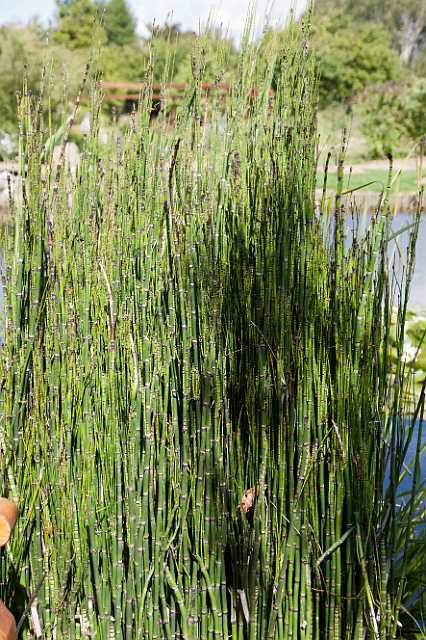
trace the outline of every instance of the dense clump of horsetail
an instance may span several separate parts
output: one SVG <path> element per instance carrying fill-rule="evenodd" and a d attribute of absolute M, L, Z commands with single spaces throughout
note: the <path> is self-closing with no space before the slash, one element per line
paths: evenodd
<path fill-rule="evenodd" d="M 345 236 L 351 199 L 340 184 L 333 207 L 325 198 L 315 205 L 316 141 L 316 77 L 307 23 L 290 23 L 284 44 L 271 38 L 267 51 L 244 37 L 235 87 L 228 101 L 210 108 L 207 119 L 201 82 L 202 64 L 194 65 L 194 84 L 171 127 L 164 112 L 151 124 L 151 79 L 124 135 L 114 124 L 107 145 L 100 144 L 98 133 L 101 95 L 89 71 L 80 89 L 91 93 L 91 127 L 75 177 L 62 161 L 51 169 L 51 130 L 43 109 L 43 95 L 37 100 L 24 90 L 21 100 L 21 170 L 25 178 L 22 198 L 14 207 L 15 223 L 5 260 L 4 340 L 1 363 L 1 491 L 19 500 L 22 517 L 9 555 L 2 558 L 1 596 L 18 612 L 36 591 L 37 599 L 22 633 L 31 638 L 39 625 L 45 638 L 288 639 L 393 638 L 413 620 L 404 613 L 416 601 L 412 542 L 419 518 L 418 455 L 414 467 L 412 493 L 398 509 L 398 481 L 405 472 L 407 445 L 423 407 L 423 395 L 408 429 L 410 378 L 403 363 L 404 325 L 418 219 L 413 222 L 405 269 L 398 277 L 390 253 L 392 218 L 385 189 L 370 221 L 355 220 L 352 242 Z M 396 322 L 397 369 L 390 362 L 391 322 Z M 64 143 L 72 125 L 64 127 Z"/>

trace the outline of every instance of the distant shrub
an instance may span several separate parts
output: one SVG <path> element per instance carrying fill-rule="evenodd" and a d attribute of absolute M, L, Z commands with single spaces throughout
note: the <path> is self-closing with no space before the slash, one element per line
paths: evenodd
<path fill-rule="evenodd" d="M 406 143 L 413 144 L 426 135 L 426 80 L 415 78 L 407 82 L 383 85 L 367 91 L 358 97 L 358 105 L 361 121 L 361 131 L 366 137 L 369 144 L 370 155 L 374 157 L 382 157 L 388 153 L 396 154 Z"/>
<path fill-rule="evenodd" d="M 52 29 L 52 36 L 55 42 L 65 45 L 69 49 L 90 48 L 96 41 L 99 45 L 107 43 L 107 35 L 104 28 L 100 25 L 96 17 L 101 8 L 99 4 L 94 0 L 57 0 L 58 11 L 57 22 L 54 29 Z"/>
<path fill-rule="evenodd" d="M 370 85 L 396 80 L 400 77 L 401 65 L 398 55 L 391 47 L 388 33 L 377 25 L 367 24 L 359 24 L 354 26 L 353 22 L 344 14 L 335 14 L 317 22 L 313 43 L 316 49 L 320 76 L 319 90 L 320 94 L 320 106 L 325 107 L 334 103 L 348 103 L 357 93 L 361 92 Z"/>
<path fill-rule="evenodd" d="M 22 92 L 24 75 L 26 77 L 28 89 L 35 95 L 39 94 L 41 76 L 46 68 L 45 90 L 49 95 L 49 105 L 54 121 L 62 118 L 65 104 L 70 99 L 74 98 L 84 67 L 84 59 L 79 52 L 70 52 L 60 45 L 46 44 L 46 38 L 42 28 L 36 23 L 25 27 L 17 25 L 8 25 L 0 28 L 0 126 L 5 133 L 17 132 L 17 93 Z"/>
<path fill-rule="evenodd" d="M 410 90 L 405 94 L 404 105 L 404 123 L 408 134 L 412 140 L 417 140 L 426 135 L 426 78 L 417 78 L 414 82 Z"/>
<path fill-rule="evenodd" d="M 361 131 L 365 136 L 368 142 L 370 156 L 374 158 L 382 157 L 387 154 L 394 154 L 398 152 L 405 134 L 403 100 L 397 86 L 391 87 L 387 86 L 386 88 L 379 87 L 366 93 L 361 99 L 359 105 Z"/>
<path fill-rule="evenodd" d="M 147 49 L 139 45 L 128 45 L 124 46 L 110 45 L 102 49 L 102 57 L 97 61 L 104 78 L 110 81 L 123 81 L 138 82 L 142 81 L 149 61 L 149 55 Z"/>

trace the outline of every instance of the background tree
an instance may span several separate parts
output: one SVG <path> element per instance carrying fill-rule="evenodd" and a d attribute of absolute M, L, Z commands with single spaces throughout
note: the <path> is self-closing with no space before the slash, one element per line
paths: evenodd
<path fill-rule="evenodd" d="M 182 31 L 179 23 L 171 23 L 166 21 L 162 26 L 154 23 L 147 25 L 149 33 L 147 41 L 153 56 L 154 78 L 156 82 L 164 81 L 169 82 L 177 79 L 185 82 L 190 80 L 191 74 L 191 54 L 193 50 L 195 39 L 195 33 L 191 31 Z"/>
<path fill-rule="evenodd" d="M 71 49 L 88 48 L 97 40 L 101 44 L 106 42 L 106 34 L 104 29 L 100 26 L 98 21 L 100 6 L 95 0 L 57 0 L 58 13 L 57 22 L 53 31 L 53 36 L 55 41 L 64 45 Z"/>
<path fill-rule="evenodd" d="M 32 61 L 36 67 L 41 63 L 42 53 L 42 46 L 36 29 L 19 27 L 18 24 L 0 27 L 0 108 L 1 130 L 7 132 L 16 131 L 17 126 L 16 101 L 16 94 L 22 91 L 24 68 Z M 31 89 L 35 89 L 39 76 L 40 70 L 34 68 L 32 63 L 26 70 L 29 85 Z"/>
<path fill-rule="evenodd" d="M 148 51 L 143 46 L 125 45 L 121 46 L 115 45 L 109 45 L 103 49 L 102 56 L 98 62 L 103 74 L 103 77 L 109 81 L 124 82 L 122 81 L 139 82 L 143 81 L 149 58 Z"/>
<path fill-rule="evenodd" d="M 370 156 L 375 157 L 382 157 L 386 153 L 396 154 L 422 141 L 424 146 L 426 131 L 426 79 L 413 77 L 393 86 L 383 87 L 377 87 L 363 95 L 359 96 L 359 109 L 361 130 L 368 141 Z"/>
<path fill-rule="evenodd" d="M 417 61 L 426 47 L 426 2 L 419 0 L 324 0 L 317 5 L 322 15 L 339 12 L 351 17 L 359 22 L 372 22 L 385 29 L 389 32 L 392 45 L 398 52 L 403 62 L 411 65 Z"/>
<path fill-rule="evenodd" d="M 58 111 L 65 98 L 74 96 L 78 86 L 84 64 L 84 59 L 79 52 L 70 52 L 63 46 L 56 44 L 49 44 L 47 48 L 44 30 L 36 22 L 27 26 L 11 25 L 0 27 L 0 130 L 12 132 L 17 130 L 16 94 L 22 91 L 24 74 L 27 80 L 28 87 L 36 96 L 39 90 L 39 81 L 47 60 L 49 61 L 47 74 L 48 88 L 53 117 L 60 116 Z"/>
<path fill-rule="evenodd" d="M 137 42 L 136 25 L 136 19 L 131 12 L 126 0 L 110 0 L 105 6 L 104 26 L 108 44 L 123 46 L 135 44 Z"/>
<path fill-rule="evenodd" d="M 313 43 L 316 48 L 320 72 L 320 98 L 322 107 L 338 102 L 348 104 L 357 93 L 364 91 L 367 86 L 397 81 L 401 73 L 401 64 L 397 54 L 391 47 L 389 34 L 382 28 L 377 25 L 367 22 L 354 25 L 348 15 L 338 13 L 317 21 Z"/>

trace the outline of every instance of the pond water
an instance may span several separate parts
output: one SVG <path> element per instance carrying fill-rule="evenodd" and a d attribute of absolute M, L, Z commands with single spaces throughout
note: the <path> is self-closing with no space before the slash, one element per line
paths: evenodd
<path fill-rule="evenodd" d="M 416 253 L 416 261 L 414 274 L 410 293 L 409 304 L 409 308 L 414 311 L 421 312 L 426 312 L 426 214 L 422 219 L 420 225 Z M 392 225 L 395 231 L 403 228 L 409 225 L 413 217 L 407 214 L 400 213 L 395 217 Z M 407 245 L 408 231 L 398 236 L 397 240 L 401 250 L 405 251 Z"/>
<path fill-rule="evenodd" d="M 413 467 L 416 454 L 419 431 L 421 429 L 422 452 L 420 456 L 420 474 L 418 488 L 426 483 L 426 454 L 424 450 L 426 446 L 426 423 L 424 419 L 423 422 L 419 421 L 416 424 L 412 439 L 409 445 L 405 461 L 407 472 L 405 476 L 398 487 L 398 493 L 401 497 L 401 502 L 404 502 L 407 498 L 406 494 L 410 494 L 412 489 L 414 469 Z M 389 482 L 389 472 L 386 473 L 385 486 L 387 486 Z M 408 421 L 407 419 L 407 428 L 409 428 Z"/>
<path fill-rule="evenodd" d="M 421 219 L 417 241 L 415 268 L 410 288 L 409 303 L 409 309 L 417 314 L 426 316 L 426 215 Z M 413 216 L 409 214 L 400 213 L 393 217 L 392 226 L 392 231 L 396 233 L 404 229 L 406 229 L 390 243 L 389 254 L 390 261 L 396 268 L 398 280 L 400 280 L 400 267 L 406 263 L 406 255 L 408 242 L 410 235 L 410 225 L 413 226 Z M 346 243 L 349 245 L 353 238 L 352 230 L 354 223 L 352 216 L 347 216 L 345 221 L 346 225 Z M 366 220 L 361 219 L 356 225 L 361 236 L 370 221 L 371 215 L 367 213 Z M 395 256 L 395 262 L 391 259 Z"/>
<path fill-rule="evenodd" d="M 426 214 L 420 222 L 419 232 L 416 250 L 416 260 L 414 273 L 410 291 L 409 304 L 410 309 L 422 315 L 426 315 Z M 396 230 L 401 229 L 409 225 L 413 216 L 401 213 L 396 216 L 393 223 L 393 228 Z M 414 459 L 416 450 L 418 429 L 421 427 L 420 421 L 416 426 L 416 430 L 407 455 L 407 464 Z M 410 491 L 412 484 L 412 475 L 408 473 L 398 489 L 403 493 Z M 426 483 L 426 452 L 421 455 L 421 462 L 420 483 Z M 407 244 L 408 232 L 402 234 L 398 239 L 401 249 L 405 251 Z M 423 447 L 426 447 L 426 425 L 423 421 L 422 432 L 422 441 Z"/>

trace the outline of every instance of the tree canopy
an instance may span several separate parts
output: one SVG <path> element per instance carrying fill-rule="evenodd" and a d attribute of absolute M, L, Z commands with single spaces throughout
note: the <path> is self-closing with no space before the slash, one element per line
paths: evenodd
<path fill-rule="evenodd" d="M 368 85 L 385 83 L 391 81 L 396 81 L 400 75 L 401 65 L 397 54 L 391 47 L 389 34 L 380 26 L 367 22 L 354 25 L 348 14 L 337 13 L 331 16 L 320 19 L 316 22 L 314 41 L 319 63 L 320 77 L 320 98 L 323 107 L 334 102 L 348 103 L 356 94 L 364 90 Z"/>
<path fill-rule="evenodd" d="M 126 0 L 109 0 L 105 6 L 104 28 L 106 32 L 108 44 L 122 46 L 131 45 L 135 43 L 137 39 L 136 28 L 136 20 L 130 10 Z"/>
<path fill-rule="evenodd" d="M 104 29 L 99 26 L 99 13 L 100 5 L 94 0 L 56 0 L 58 11 L 57 21 L 53 33 L 54 40 L 59 43 L 63 44 L 71 49 L 76 49 L 90 47 L 93 43 L 94 39 L 97 38 L 100 44 L 105 43 L 106 39 L 106 35 Z"/>
<path fill-rule="evenodd" d="M 47 57 L 46 42 L 44 30 L 36 22 L 27 26 L 17 25 L 9 25 L 0 27 L 0 130 L 8 132 L 16 131 L 17 125 L 17 105 L 16 94 L 22 92 L 24 72 L 28 89 L 37 94 L 39 90 L 40 81 L 47 58 L 49 70 L 48 76 L 49 84 L 48 91 L 50 108 L 54 118 L 61 118 L 64 105 L 64 96 L 70 96 L 74 97 L 78 87 L 85 59 L 81 52 L 77 50 L 70 51 L 62 45 L 49 42 Z"/>
<path fill-rule="evenodd" d="M 412 64 L 416 62 L 426 48 L 426 2 L 418 0 L 323 0 L 320 4 L 321 15 L 337 12 L 347 15 L 359 22 L 370 22 L 386 29 L 390 35 L 392 45 L 398 52 L 404 63 Z"/>

